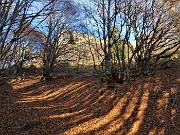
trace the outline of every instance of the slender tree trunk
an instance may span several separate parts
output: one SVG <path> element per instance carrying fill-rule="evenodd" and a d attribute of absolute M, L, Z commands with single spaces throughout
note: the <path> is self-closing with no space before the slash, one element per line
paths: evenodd
<path fill-rule="evenodd" d="M 112 63 L 111 59 L 112 61 L 112 56 L 111 47 L 108 47 L 108 54 L 105 60 L 106 67 L 106 71 L 107 81 L 108 83 L 112 83 L 113 82 L 112 71 Z"/>
<path fill-rule="evenodd" d="M 93 65 L 96 72 L 96 69 L 97 71 L 96 66 L 95 58 L 91 47 L 90 38 L 88 34 L 88 43 L 90 52 L 93 60 Z"/>
<path fill-rule="evenodd" d="M 107 50 L 108 48 L 107 52 L 106 65 L 106 73 L 108 81 L 109 82 L 107 82 L 110 87 L 114 87 L 113 83 L 112 85 L 113 80 L 112 73 L 112 52 L 111 50 L 112 46 L 110 42 L 111 38 L 112 38 L 111 29 L 111 23 L 110 10 L 111 2 L 112 1 L 108 0 L 108 4 L 107 15 L 107 29 L 108 39 L 108 43 Z"/>
<path fill-rule="evenodd" d="M 123 41 L 121 53 L 121 58 L 122 64 L 121 75 L 120 79 L 123 80 L 124 80 L 125 74 L 125 42 Z"/>
<path fill-rule="evenodd" d="M 44 81 L 47 81 L 52 80 L 52 75 L 51 77 L 52 70 L 52 66 L 51 68 L 50 64 L 44 64 L 43 73 L 43 78 L 40 80 Z"/>

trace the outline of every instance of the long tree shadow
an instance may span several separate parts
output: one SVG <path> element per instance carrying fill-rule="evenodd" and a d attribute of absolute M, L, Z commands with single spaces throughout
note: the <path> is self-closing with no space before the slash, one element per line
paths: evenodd
<path fill-rule="evenodd" d="M 95 118 L 97 118 L 103 115 L 111 110 L 113 106 L 113 102 L 117 102 L 118 95 L 115 98 L 115 93 L 104 89 L 104 87 L 101 83 L 97 83 L 97 79 L 93 80 L 84 78 L 86 79 L 80 80 L 76 80 L 76 82 L 72 82 L 68 84 L 59 86 L 59 87 L 53 82 L 50 86 L 48 83 L 48 88 L 53 89 L 51 93 L 47 93 L 44 95 L 41 93 L 48 91 L 46 90 L 40 92 L 40 88 L 45 84 L 38 82 L 30 86 L 22 88 L 17 90 L 20 94 L 16 101 L 17 109 L 16 113 L 13 114 L 16 115 L 17 123 L 22 123 L 23 121 L 27 121 L 33 117 L 33 119 L 41 121 L 43 124 L 38 126 L 39 130 L 44 134 L 43 131 L 49 134 L 53 134 L 58 132 L 62 133 L 65 130 L 67 130 L 74 126 Z M 61 91 L 56 94 L 50 98 L 47 95 L 58 92 L 56 91 Z M 64 89 L 63 91 L 62 87 L 65 87 L 70 84 L 71 86 Z M 56 87 L 51 88 L 51 85 L 56 85 Z M 46 131 L 42 130 L 46 127 Z M 111 106 L 108 109 L 107 106 Z M 32 132 L 30 130 L 26 132 Z M 51 129 L 53 126 L 54 130 Z M 60 126 L 55 126 L 58 124 Z M 22 115 L 19 114 L 24 114 Z"/>
<path fill-rule="evenodd" d="M 140 78 L 135 81 L 131 81 L 129 84 L 117 85 L 115 90 L 108 90 L 105 84 L 102 84 L 98 79 L 85 77 L 83 78 L 75 77 L 70 80 L 67 78 L 60 78 L 48 83 L 36 82 L 24 87 L 19 87 L 11 94 L 15 94 L 14 100 L 10 103 L 13 110 L 12 114 L 8 109 L 10 119 L 9 120 L 11 124 L 3 127 L 2 134 L 41 134 L 48 135 L 65 134 L 69 135 L 78 134 L 110 134 L 114 135 L 145 134 L 178 134 L 179 132 L 178 128 L 179 124 L 177 120 L 180 117 L 178 113 L 179 107 L 177 106 L 179 101 L 172 101 L 173 98 L 178 100 L 179 94 L 178 89 L 180 80 L 178 72 L 175 74 L 170 72 L 166 75 L 164 71 L 154 76 Z M 12 131 L 14 126 L 18 124 L 27 122 L 32 120 L 40 121 L 41 124 L 22 132 Z M 172 105 L 176 102 L 176 106 Z M 15 116 L 15 118 L 11 117 Z"/>
<path fill-rule="evenodd" d="M 175 95 L 179 97 L 179 93 L 178 91 L 180 82 L 176 80 L 180 79 L 179 72 L 178 70 L 175 74 L 172 68 L 171 70 L 164 71 L 159 74 L 159 75 L 156 79 L 152 79 L 149 81 L 154 81 L 154 86 L 150 91 L 149 99 L 147 108 L 144 114 L 144 118 L 142 123 L 136 134 L 140 134 L 143 133 L 144 135 L 149 134 L 158 134 L 177 135 L 180 133 L 179 126 L 179 122 L 178 118 L 180 117 L 178 113 L 177 113 L 180 108 L 177 106 L 174 108 L 172 108 L 172 98 L 175 98 Z M 172 114 L 173 110 L 175 114 Z M 176 97 L 176 99 L 180 99 L 178 98 Z M 171 93 L 173 92 L 174 94 Z M 173 115 L 173 119 L 172 116 Z"/>
<path fill-rule="evenodd" d="M 15 114 L 17 120 L 16 124 L 18 123 L 22 123 L 23 121 L 27 121 L 33 117 L 34 119 L 38 119 L 42 121 L 43 125 L 40 126 L 41 128 L 46 127 L 47 132 L 51 134 L 51 129 L 49 129 L 53 126 L 48 127 L 48 124 L 52 124 L 54 126 L 57 121 L 56 119 L 66 122 L 69 116 L 76 118 L 74 119 L 75 121 L 78 116 L 79 119 L 83 118 L 83 122 L 86 119 L 90 110 L 87 111 L 87 108 L 91 108 L 93 107 L 95 102 L 94 101 L 98 100 L 99 97 L 93 95 L 97 95 L 98 91 L 102 86 L 98 84 L 99 85 L 93 85 L 97 82 L 93 81 L 89 84 L 89 79 L 85 80 L 86 81 L 77 80 L 74 83 L 71 79 L 71 86 L 66 88 L 64 91 L 65 84 L 61 85 L 57 86 L 55 82 L 48 84 L 48 88 L 51 89 L 51 92 L 44 95 L 42 93 L 47 91 L 47 89 L 40 91 L 40 89 L 44 84 L 40 82 L 34 83 L 32 85 L 18 90 L 18 93 L 21 93 L 17 99 L 16 103 L 18 112 L 17 110 Z M 108 95 L 105 91 L 103 94 L 101 92 L 101 98 Z M 51 86 L 56 85 L 56 88 Z M 71 125 L 73 125 L 78 122 L 73 122 L 75 123 Z M 52 96 L 46 96 L 48 95 L 54 95 Z M 19 114 L 23 114 L 23 117 L 22 115 L 20 116 Z M 95 91 L 93 90 L 96 89 Z M 59 91 L 58 93 L 56 92 Z M 51 93 L 56 93 L 54 94 Z M 45 130 L 40 130 L 43 131 Z"/>
<path fill-rule="evenodd" d="M 146 105 L 148 94 L 146 90 L 145 91 L 146 83 L 140 84 L 137 85 L 136 82 L 132 83 L 133 84 L 129 84 L 128 83 L 129 87 L 123 91 L 126 93 L 121 94 L 122 97 L 120 98 L 118 102 L 115 106 L 109 113 L 102 117 L 108 118 L 108 116 L 112 116 L 112 119 L 107 120 L 106 123 L 102 124 L 103 125 L 98 128 L 99 129 L 91 130 L 85 133 L 98 134 L 123 134 L 123 135 L 128 133 L 128 130 L 134 126 L 138 126 L 136 125 L 140 123 L 139 121 L 142 121 L 141 118 L 136 118 L 138 117 L 142 114 L 146 108 Z M 99 119 L 99 120 L 97 123 L 101 121 L 103 119 Z M 144 101 L 145 103 L 145 104 L 143 103 Z"/>
<path fill-rule="evenodd" d="M 119 103 L 118 103 L 110 110 L 106 113 L 98 117 L 98 119 L 95 118 L 73 127 L 69 130 L 63 133 L 66 134 L 116 134 L 120 135 L 129 134 L 145 134 L 143 135 L 150 134 L 172 134 L 176 135 L 179 134 L 179 129 L 177 128 L 179 124 L 178 118 L 179 118 L 178 112 L 179 108 L 173 109 L 169 108 L 172 101 L 171 98 L 175 96 L 178 100 L 177 96 L 179 95 L 177 91 L 179 87 L 179 74 L 169 73 L 166 78 L 161 72 L 160 75 L 153 76 L 149 77 L 146 77 L 142 79 L 139 84 L 132 85 L 131 88 L 138 88 L 134 92 L 129 89 L 118 99 Z M 174 89 L 175 93 L 171 94 L 169 90 L 173 91 L 171 90 Z M 175 120 L 173 128 L 172 119 Z M 118 114 L 112 114 L 112 110 Z M 125 101 L 122 99 L 126 97 Z M 174 103 L 179 102 L 179 100 Z M 172 118 L 172 113 L 174 113 Z M 130 95 L 127 93 L 130 92 Z"/>
<path fill-rule="evenodd" d="M 148 92 L 145 89 L 145 81 L 143 85 L 142 83 L 139 87 L 139 89 L 135 90 L 135 93 L 132 93 L 132 96 L 130 101 L 127 107 L 123 109 L 125 110 L 124 113 L 119 115 L 117 119 L 120 119 L 117 121 L 121 123 L 121 124 L 118 129 L 118 130 L 113 131 L 111 134 L 116 134 L 120 133 L 123 134 L 127 134 L 131 129 L 132 127 L 133 129 L 133 124 L 137 121 L 142 121 L 141 120 L 141 118 L 139 118 L 140 112 L 142 113 L 146 107 L 145 108 L 141 108 L 143 107 L 141 106 L 146 104 L 143 98 L 146 98 L 145 92 Z M 137 126 L 136 124 L 137 127 L 139 123 L 137 122 Z M 122 120 L 122 116 L 124 117 Z M 124 122 L 121 122 L 122 121 Z"/>
<path fill-rule="evenodd" d="M 124 114 L 126 113 L 126 109 L 127 109 L 131 101 L 132 103 L 133 99 L 134 96 L 135 92 L 136 91 L 132 91 L 132 93 L 128 95 L 128 97 L 125 103 L 124 103 L 122 108 L 121 109 L 120 111 L 119 109 L 119 114 L 116 116 L 118 117 L 116 117 L 110 121 L 106 124 L 102 126 L 102 127 L 95 131 L 95 132 L 99 132 L 105 130 L 103 129 L 108 129 L 109 127 L 109 126 L 113 125 L 113 123 L 117 122 L 118 119 L 119 121 L 119 117 L 120 119 L 123 115 Z M 116 124 L 116 128 L 119 126 L 121 126 L 120 122 Z M 123 98 L 126 93 L 120 95 L 123 96 L 120 98 Z M 128 89 L 127 87 L 125 91 L 128 92 L 129 90 L 128 91 L 129 87 Z"/>
<path fill-rule="evenodd" d="M 120 88 L 119 92 L 120 93 L 116 93 L 116 97 L 115 97 L 117 102 L 115 104 L 114 102 L 113 108 L 109 108 L 107 112 L 97 117 L 78 125 L 63 133 L 66 134 L 97 134 L 95 133 L 102 134 L 108 134 L 112 133 L 113 135 L 113 132 L 118 130 L 129 117 L 131 114 L 131 106 L 129 106 L 129 103 L 134 104 L 135 101 L 137 97 L 135 97 L 133 97 L 134 93 L 136 96 L 139 95 L 133 91 L 132 92 L 131 86 L 126 86 Z M 143 94 L 143 90 L 141 93 L 139 93 L 141 95 Z M 140 98 L 136 100 L 139 102 L 140 100 Z M 122 91 L 120 91 L 122 89 L 126 89 Z M 129 110 L 130 112 L 130 113 L 128 112 Z M 127 114 L 128 113 L 130 114 Z"/>
<path fill-rule="evenodd" d="M 139 101 L 141 102 L 137 102 L 138 104 L 137 108 L 134 109 L 135 115 L 132 115 L 129 120 L 130 121 L 126 121 L 127 125 L 127 126 L 123 127 L 127 130 L 126 131 L 124 134 L 145 134 L 143 135 L 149 134 L 150 131 L 160 124 L 158 118 L 157 119 L 157 114 L 156 112 L 158 109 L 156 105 L 158 100 L 161 95 L 154 92 L 155 86 L 158 84 L 155 82 L 156 78 L 145 78 L 145 81 L 142 82 L 142 84 L 147 84 L 146 87 L 142 86 L 141 89 L 140 99 Z M 144 98 L 145 100 L 142 99 Z"/>

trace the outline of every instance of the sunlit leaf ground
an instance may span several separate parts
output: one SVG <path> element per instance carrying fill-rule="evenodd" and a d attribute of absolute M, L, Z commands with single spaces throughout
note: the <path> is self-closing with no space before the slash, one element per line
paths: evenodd
<path fill-rule="evenodd" d="M 39 76 L 28 76 L 23 82 L 10 80 L 6 85 L 0 86 L 0 134 L 3 135 L 77 135 L 75 134 L 84 135 L 180 135 L 180 66 L 177 66 L 170 69 L 163 70 L 154 75 L 141 77 L 128 83 L 126 82 L 122 85 L 116 84 L 115 90 L 109 90 L 106 88 L 106 84 L 101 83 L 98 79 L 91 77 L 75 76 L 77 77 L 61 77 L 48 83 L 39 82 L 40 78 Z M 32 121 L 38 121 L 39 123 L 31 128 L 21 131 L 16 130 L 17 125 L 27 123 Z"/>

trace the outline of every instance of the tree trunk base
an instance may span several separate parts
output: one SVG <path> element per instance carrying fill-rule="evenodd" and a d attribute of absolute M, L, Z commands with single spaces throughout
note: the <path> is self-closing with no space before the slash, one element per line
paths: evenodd
<path fill-rule="evenodd" d="M 107 82 L 107 87 L 110 89 L 114 89 L 115 87 L 115 83 L 113 82 Z"/>
<path fill-rule="evenodd" d="M 117 82 L 115 83 L 123 84 L 123 79 L 119 79 L 115 81 Z"/>
<path fill-rule="evenodd" d="M 53 80 L 52 79 L 52 77 L 43 77 L 45 76 L 41 77 L 41 82 L 45 82 Z"/>

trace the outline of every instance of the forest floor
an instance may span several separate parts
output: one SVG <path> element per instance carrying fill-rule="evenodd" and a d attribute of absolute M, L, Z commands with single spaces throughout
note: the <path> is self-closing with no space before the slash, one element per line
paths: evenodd
<path fill-rule="evenodd" d="M 0 134 L 3 135 L 73 135 L 77 134 L 82 135 L 180 135 L 180 65 L 177 65 L 169 69 L 159 71 L 154 75 L 140 77 L 137 79 L 129 82 L 125 82 L 123 85 L 117 84 L 114 90 L 107 89 L 106 85 L 96 78 L 78 75 L 80 76 L 71 77 L 65 76 L 57 78 L 47 83 L 43 82 L 40 82 L 40 76 L 26 76 L 26 79 L 22 81 L 16 81 L 15 79 L 11 79 L 5 84 L 0 87 Z"/>

